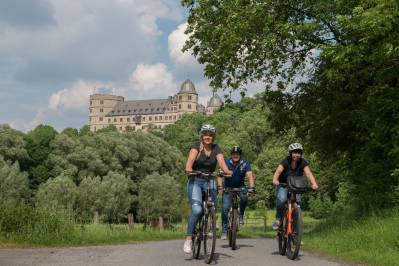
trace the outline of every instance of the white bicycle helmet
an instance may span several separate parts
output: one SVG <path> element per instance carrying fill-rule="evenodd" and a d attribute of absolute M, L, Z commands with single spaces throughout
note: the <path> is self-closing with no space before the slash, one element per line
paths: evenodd
<path fill-rule="evenodd" d="M 213 125 L 209 124 L 206 124 L 202 126 L 200 130 L 200 134 L 203 134 L 205 132 L 211 132 L 212 134 L 216 134 L 216 129 Z"/>
<path fill-rule="evenodd" d="M 290 153 L 295 150 L 298 150 L 303 151 L 303 146 L 299 143 L 293 143 L 289 145 L 288 150 Z"/>

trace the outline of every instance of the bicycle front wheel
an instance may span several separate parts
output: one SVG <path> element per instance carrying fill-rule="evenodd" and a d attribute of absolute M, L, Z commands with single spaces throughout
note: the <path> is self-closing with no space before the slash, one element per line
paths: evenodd
<path fill-rule="evenodd" d="M 292 219 L 293 217 L 292 228 L 292 233 L 288 235 L 287 240 L 287 247 L 286 254 L 289 259 L 293 260 L 297 258 L 298 256 L 301 244 L 303 222 L 302 220 L 302 216 L 300 207 L 296 204 L 295 203 L 293 210 Z"/>
<path fill-rule="evenodd" d="M 204 218 L 203 227 L 203 231 L 204 253 L 204 259 L 207 264 L 211 263 L 212 260 L 214 255 L 216 243 L 216 225 L 215 212 L 214 208 L 210 208 Z"/>
<path fill-rule="evenodd" d="M 288 224 L 288 220 L 286 215 L 287 209 L 284 213 L 283 218 L 282 218 L 277 232 L 278 244 L 279 253 L 280 255 L 284 255 L 286 254 L 287 240 L 285 237 L 285 233 L 287 229 Z"/>
<path fill-rule="evenodd" d="M 202 235 L 201 237 L 202 231 L 202 227 L 201 229 L 203 217 L 201 217 L 195 229 L 194 233 L 192 237 L 192 258 L 194 259 L 198 259 L 200 254 Z"/>
<path fill-rule="evenodd" d="M 236 250 L 237 247 L 236 246 L 237 230 L 238 228 L 238 211 L 237 209 L 233 209 L 232 221 L 231 228 L 231 248 L 232 250 Z"/>

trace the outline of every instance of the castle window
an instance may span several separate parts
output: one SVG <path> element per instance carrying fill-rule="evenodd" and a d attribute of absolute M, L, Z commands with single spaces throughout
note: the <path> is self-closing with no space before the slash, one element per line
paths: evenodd
<path fill-rule="evenodd" d="M 100 100 L 100 104 L 104 104 L 104 100 Z"/>
<path fill-rule="evenodd" d="M 120 113 L 120 110 L 117 110 L 118 113 Z"/>
<path fill-rule="evenodd" d="M 182 100 L 182 96 L 180 94 L 179 99 L 180 100 Z"/>
<path fill-rule="evenodd" d="M 120 118 L 120 122 L 123 122 L 123 118 Z"/>
<path fill-rule="evenodd" d="M 165 120 L 168 120 L 168 116 L 165 116 Z"/>
<path fill-rule="evenodd" d="M 145 121 L 145 117 L 143 116 L 142 120 Z"/>
<path fill-rule="evenodd" d="M 94 131 L 96 131 L 96 127 L 94 127 Z"/>
<path fill-rule="evenodd" d="M 178 117 L 181 118 L 181 114 L 180 113 Z"/>
<path fill-rule="evenodd" d="M 103 117 L 101 117 L 100 116 L 99 121 L 103 121 Z"/>
<path fill-rule="evenodd" d="M 173 116 L 173 120 L 176 120 L 176 116 Z"/>
<path fill-rule="evenodd" d="M 190 94 L 188 97 L 188 100 L 191 100 L 192 98 L 192 96 Z"/>
<path fill-rule="evenodd" d="M 119 127 L 120 130 L 122 130 L 122 127 Z"/>
<path fill-rule="evenodd" d="M 136 112 L 138 110 L 134 109 L 133 112 Z"/>
<path fill-rule="evenodd" d="M 152 121 L 152 117 L 150 115 L 149 120 L 150 121 Z"/>
<path fill-rule="evenodd" d="M 92 120 L 91 116 L 89 119 L 90 123 Z"/>
<path fill-rule="evenodd" d="M 155 109 L 158 111 L 161 109 L 159 108 Z"/>
<path fill-rule="evenodd" d="M 111 119 L 109 117 L 108 119 L 108 123 L 111 123 Z"/>
<path fill-rule="evenodd" d="M 100 112 L 103 112 L 103 108 L 100 108 Z"/>
<path fill-rule="evenodd" d="M 188 109 L 191 109 L 191 104 L 188 104 Z"/>
<path fill-rule="evenodd" d="M 146 108 L 145 111 L 146 112 L 149 110 Z"/>
<path fill-rule="evenodd" d="M 151 108 L 151 112 L 155 111 L 154 110 L 154 108 Z"/>
<path fill-rule="evenodd" d="M 182 107 L 180 103 L 179 105 L 179 109 L 183 108 Z"/>
<path fill-rule="evenodd" d="M 121 111 L 124 113 L 125 113 L 126 110 Z"/>
<path fill-rule="evenodd" d="M 117 122 L 117 120 L 118 119 L 114 118 L 114 122 Z"/>
<path fill-rule="evenodd" d="M 143 109 L 139 109 L 140 114 L 141 113 Z"/>
<path fill-rule="evenodd" d="M 158 117 L 156 115 L 155 117 L 155 121 L 158 121 Z"/>
<path fill-rule="evenodd" d="M 162 120 L 162 116 L 160 116 L 159 118 L 160 122 Z"/>
<path fill-rule="evenodd" d="M 91 100 L 90 103 L 91 106 L 93 104 Z"/>
<path fill-rule="evenodd" d="M 92 108 L 90 108 L 90 113 L 92 113 Z"/>
<path fill-rule="evenodd" d="M 127 118 L 127 122 L 130 122 L 130 118 Z"/>
<path fill-rule="evenodd" d="M 172 120 L 172 116 L 169 116 L 169 120 Z"/>

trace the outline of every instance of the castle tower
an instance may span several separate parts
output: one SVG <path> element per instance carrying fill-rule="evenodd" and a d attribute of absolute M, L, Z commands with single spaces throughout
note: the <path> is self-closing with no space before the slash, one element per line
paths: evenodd
<path fill-rule="evenodd" d="M 198 99 L 198 95 L 195 89 L 195 87 L 192 81 L 188 79 L 186 79 L 182 84 L 180 88 L 180 90 L 177 95 L 178 96 L 177 101 L 177 109 L 179 113 L 193 113 L 197 112 Z"/>
<path fill-rule="evenodd" d="M 219 95 L 218 95 L 215 93 L 213 93 L 213 95 L 209 101 L 207 105 L 206 113 L 207 115 L 211 115 L 218 109 L 223 106 L 223 102 Z"/>
<path fill-rule="evenodd" d="M 108 114 L 117 103 L 125 101 L 123 100 L 125 99 L 121 96 L 110 95 L 104 94 L 94 94 L 90 96 L 89 118 L 90 130 L 93 131 L 97 131 L 97 130 L 107 126 L 104 116 Z"/>

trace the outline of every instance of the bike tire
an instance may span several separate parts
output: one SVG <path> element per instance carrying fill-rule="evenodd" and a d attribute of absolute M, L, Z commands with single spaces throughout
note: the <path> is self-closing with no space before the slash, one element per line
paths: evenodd
<path fill-rule="evenodd" d="M 284 255 L 286 254 L 287 240 L 285 237 L 285 233 L 287 229 L 288 223 L 287 217 L 286 215 L 286 211 L 285 211 L 279 227 L 277 232 L 278 244 L 279 253 L 280 255 Z"/>
<path fill-rule="evenodd" d="M 201 243 L 202 235 L 201 237 L 202 231 L 202 227 L 201 229 L 202 221 L 203 217 L 201 217 L 199 222 L 198 222 L 193 235 L 192 242 L 193 251 L 192 252 L 192 258 L 195 259 L 199 259 L 200 252 L 201 248 Z"/>
<path fill-rule="evenodd" d="M 230 210 L 228 216 L 228 230 L 227 230 L 229 246 L 231 249 L 232 243 L 232 235 L 233 219 L 233 212 L 234 211 Z"/>
<path fill-rule="evenodd" d="M 209 264 L 212 262 L 215 251 L 216 241 L 216 225 L 215 212 L 214 208 L 209 208 L 208 212 L 205 216 L 203 222 L 203 233 L 204 255 L 204 259 L 205 263 Z"/>
<path fill-rule="evenodd" d="M 231 237 L 231 248 L 232 250 L 236 250 L 237 249 L 236 242 L 238 226 L 238 210 L 236 209 L 233 210 L 232 220 Z"/>
<path fill-rule="evenodd" d="M 299 252 L 301 244 L 302 233 L 303 227 L 302 215 L 300 207 L 296 204 L 294 205 L 293 214 L 293 233 L 287 236 L 287 244 L 286 255 L 289 259 L 294 260 L 298 257 Z"/>

